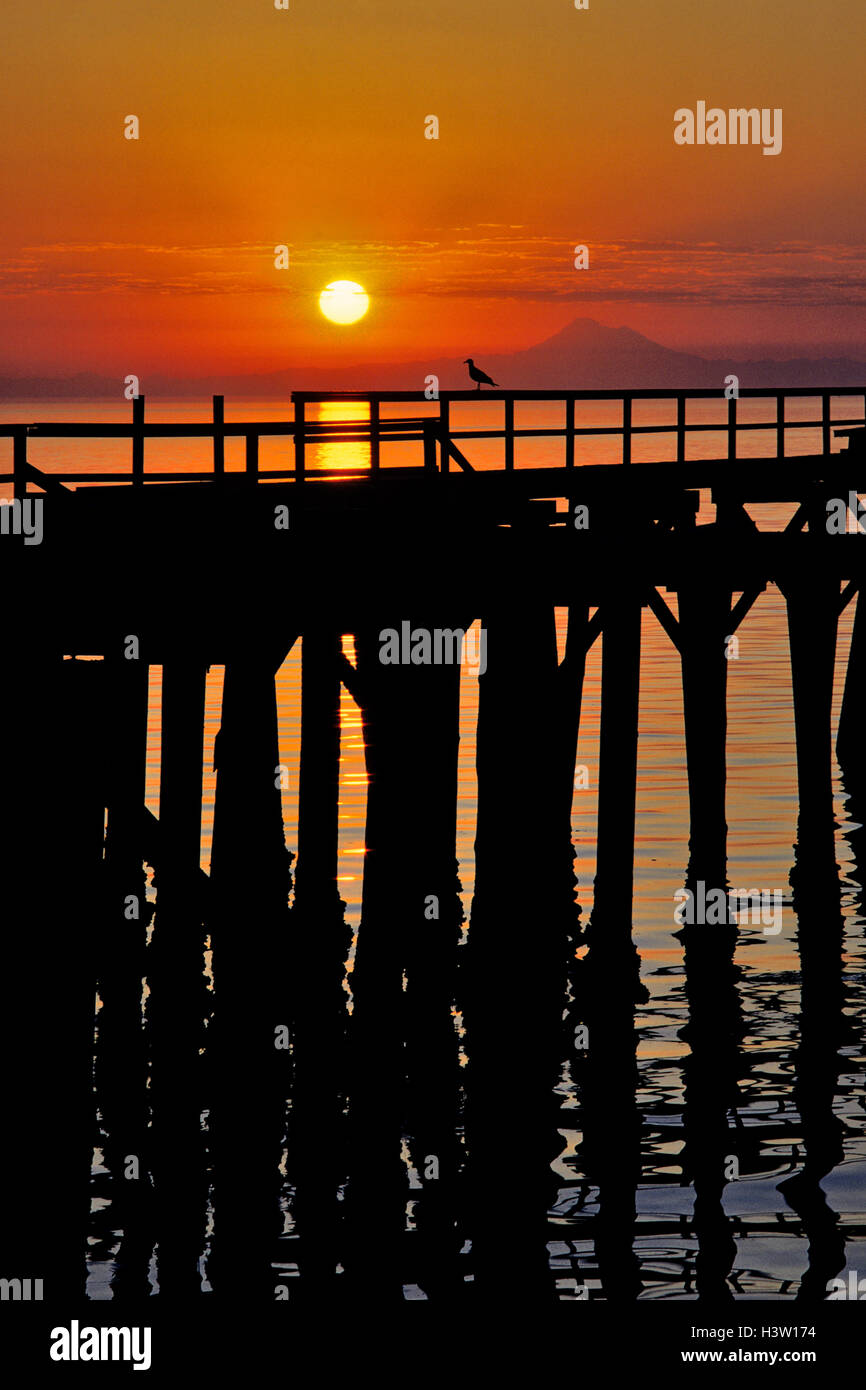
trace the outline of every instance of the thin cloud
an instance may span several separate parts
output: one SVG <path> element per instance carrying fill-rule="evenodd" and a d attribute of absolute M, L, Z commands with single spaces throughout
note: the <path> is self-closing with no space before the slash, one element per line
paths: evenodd
<path fill-rule="evenodd" d="M 589 241 L 590 268 L 577 272 L 572 265 L 576 238 L 529 234 L 525 227 L 478 223 L 470 229 L 449 229 L 444 235 L 389 242 L 377 239 L 290 245 L 291 273 L 273 274 L 274 243 L 244 242 L 226 246 L 194 244 L 184 246 L 110 242 L 56 242 L 25 246 L 0 265 L 0 294 L 8 296 L 147 294 L 292 296 L 309 294 L 312 278 L 348 261 L 367 277 L 376 296 L 578 303 L 612 301 L 661 304 L 843 306 L 862 306 L 866 297 L 866 245 L 785 241 L 772 246 L 708 241 L 691 244 L 676 239 Z M 454 235 L 471 229 L 472 236 Z"/>

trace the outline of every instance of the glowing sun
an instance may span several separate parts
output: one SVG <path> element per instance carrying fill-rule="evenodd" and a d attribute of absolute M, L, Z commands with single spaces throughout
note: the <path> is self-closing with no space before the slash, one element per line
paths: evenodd
<path fill-rule="evenodd" d="M 319 296 L 319 305 L 322 312 L 329 320 L 339 324 L 349 324 L 355 322 L 364 316 L 369 306 L 369 297 L 361 284 L 348 280 L 338 280 L 328 284 Z"/>

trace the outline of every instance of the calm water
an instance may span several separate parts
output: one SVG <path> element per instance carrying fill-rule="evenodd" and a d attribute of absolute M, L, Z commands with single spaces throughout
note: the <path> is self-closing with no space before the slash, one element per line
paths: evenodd
<path fill-rule="evenodd" d="M 807 1265 L 808 1233 L 776 1185 L 802 1165 L 804 1135 L 792 1093 L 801 1001 L 800 968 L 789 882 L 797 817 L 795 746 L 784 601 L 771 585 L 739 628 L 739 655 L 729 666 L 728 762 L 729 882 L 785 894 L 782 932 L 768 937 L 759 926 L 741 925 L 735 961 L 742 974 L 737 986 L 745 1027 L 740 1059 L 737 1123 L 748 1136 L 748 1160 L 721 1197 L 737 1245 L 732 1277 L 741 1298 L 794 1298 Z M 688 806 L 679 657 L 647 609 L 644 613 L 635 867 L 634 935 L 650 1000 L 637 1008 L 642 1178 L 637 1194 L 637 1241 L 644 1298 L 693 1298 L 694 1236 L 682 1223 L 693 1215 L 694 1189 L 682 1179 L 684 1086 L 690 1047 L 679 1035 L 688 1018 L 682 945 L 675 935 L 673 895 L 682 884 L 687 860 Z M 848 836 L 858 825 L 846 818 L 844 793 L 837 777 L 835 807 L 844 929 L 843 983 L 851 1038 L 842 1048 L 832 1111 L 844 1123 L 844 1160 L 821 1183 L 847 1243 L 847 1268 L 866 1272 L 866 1162 L 863 1016 L 866 945 Z M 561 1184 L 552 1215 L 559 1236 L 548 1248 L 562 1298 L 583 1283 L 600 1295 L 591 1239 L 599 1191 L 584 1180 L 582 1114 L 578 1091 L 566 1069 L 560 1084 L 562 1152 L 553 1165 Z M 358 708 L 344 689 L 341 795 L 340 885 L 353 927 L 359 920 L 366 792 L 362 725 Z M 573 829 L 583 922 L 591 911 L 595 855 L 601 642 L 589 651 L 577 761 L 587 769 L 589 786 L 574 793 Z M 468 919 L 474 883 L 476 679 L 466 670 L 462 682 L 458 853 Z M 301 642 L 278 673 L 281 760 L 289 769 L 289 788 L 283 793 L 287 844 L 296 849 Z M 31 441 L 28 457 L 40 468 L 127 468 L 130 446 L 120 441 L 45 441 Z M 129 418 L 128 403 L 40 401 L 0 407 L 4 420 Z M 223 668 L 213 667 L 208 682 L 202 863 L 208 868 L 215 782 L 212 754 L 219 713 Z M 145 446 L 148 468 L 208 467 L 208 444 L 160 442 Z M 152 671 L 147 802 L 158 813 L 160 669 Z M 310 452 L 309 467 L 367 462 L 365 446 L 326 444 Z M 453 410 L 454 429 L 498 427 L 501 404 L 473 404 Z M 562 440 L 518 441 L 517 466 L 559 463 Z M 150 420 L 207 419 L 208 407 L 190 402 L 147 403 Z M 227 419 L 286 419 L 273 402 L 227 402 Z M 838 717 L 853 611 L 853 605 L 841 617 L 834 713 Z M 556 407 L 517 404 L 517 427 L 563 423 Z M 578 446 L 578 457 L 597 463 L 618 461 L 618 441 L 601 437 Z M 500 441 L 469 441 L 460 445 L 476 466 L 493 466 L 499 457 Z M 673 456 L 673 437 L 657 436 L 635 444 L 634 459 Z M 721 432 L 696 437 L 688 456 L 723 456 L 726 440 Z M 261 467 L 290 466 L 288 441 L 262 442 Z M 110 1262 L 91 1261 L 90 1295 L 109 1298 Z M 751 507 L 760 527 L 780 527 L 794 508 Z M 789 452 L 819 449 L 818 431 L 790 432 Z M 664 406 L 635 407 L 635 423 L 669 423 Z M 723 420 L 725 402 L 694 405 L 689 419 Z M 756 456 L 773 453 L 774 434 L 753 433 L 747 451 Z M 616 424 L 616 407 L 591 406 L 587 424 Z M 413 462 L 408 446 L 383 447 L 383 462 Z M 227 466 L 243 468 L 242 443 L 227 443 Z M 769 405 L 745 406 L 742 418 L 770 419 Z M 815 418 L 817 401 L 796 402 L 797 419 Z M 330 407 L 325 418 L 351 418 L 357 407 Z M 713 519 L 707 495 L 698 521 Z M 836 400 L 834 417 L 846 415 L 845 401 Z M 562 652 L 565 612 L 558 613 Z"/>

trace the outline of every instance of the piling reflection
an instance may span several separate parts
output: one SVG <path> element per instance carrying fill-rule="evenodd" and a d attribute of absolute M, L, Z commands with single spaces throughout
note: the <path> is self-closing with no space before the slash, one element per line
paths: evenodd
<path fill-rule="evenodd" d="M 585 1024 L 587 1048 L 571 1067 L 580 1089 L 584 1120 L 584 1136 L 580 1151 L 588 1182 L 598 1188 L 598 1211 L 591 1228 L 603 1297 L 618 1302 L 635 1300 L 642 1290 L 639 1260 L 634 1249 L 636 1218 L 636 1190 L 641 1178 L 641 1116 L 636 1097 L 637 1080 L 633 953 L 623 942 L 618 950 L 611 949 L 580 962 L 575 973 L 575 1020 Z"/>
<path fill-rule="evenodd" d="M 811 815 L 807 822 L 801 817 L 791 877 L 793 904 L 798 919 L 797 942 L 801 965 L 801 1003 L 793 1095 L 801 1120 L 804 1157 L 800 1170 L 778 1185 L 788 1205 L 801 1217 L 809 1240 L 808 1265 L 802 1276 L 796 1301 L 808 1303 L 825 1301 L 828 1281 L 845 1267 L 845 1241 L 837 1213 L 830 1208 L 820 1182 L 844 1159 L 843 1124 L 833 1108 L 842 1061 L 838 1050 L 852 1040 L 852 1027 L 842 1012 L 847 1002 L 842 973 L 842 939 L 843 925 L 839 871 L 835 856 L 834 823 L 829 817 L 819 823 Z"/>
<path fill-rule="evenodd" d="M 678 1036 L 690 1046 L 683 1064 L 684 1091 L 682 1177 L 694 1187 L 692 1229 L 698 1243 L 694 1281 L 700 1300 L 729 1301 L 734 1297 L 728 1281 L 734 1262 L 737 1247 L 721 1200 L 727 1183 L 748 1171 L 748 1154 L 744 1152 L 743 1131 L 736 1126 L 740 1079 L 745 1062 L 741 1049 L 745 1028 L 737 983 L 742 975 L 734 963 L 738 927 L 730 919 L 727 881 L 709 880 L 721 888 L 725 905 L 722 921 L 700 921 L 685 925 L 678 934 L 684 948 L 685 990 L 690 1017 Z M 694 871 L 699 868 L 693 857 L 685 887 L 699 901 L 700 885 L 707 882 Z M 719 863 L 718 848 L 710 859 L 715 869 Z"/>

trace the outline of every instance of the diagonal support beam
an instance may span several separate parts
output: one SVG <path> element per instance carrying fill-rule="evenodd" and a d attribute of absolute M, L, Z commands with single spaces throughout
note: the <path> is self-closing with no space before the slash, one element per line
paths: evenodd
<path fill-rule="evenodd" d="M 585 631 L 585 651 L 588 651 L 601 634 L 603 629 L 604 620 L 602 607 L 599 607 L 588 622 Z"/>
<path fill-rule="evenodd" d="M 820 520 L 821 526 L 826 518 L 826 510 L 825 503 L 831 489 L 826 485 L 813 482 L 811 486 L 811 495 L 805 498 L 799 505 L 793 517 L 785 528 L 784 534 L 801 531 L 808 522 L 809 530 L 816 529 L 816 523 Z"/>
<path fill-rule="evenodd" d="M 647 603 L 650 608 L 676 648 L 681 651 L 681 642 L 680 627 L 678 622 L 660 594 L 653 586 L 647 590 Z"/>
<path fill-rule="evenodd" d="M 850 581 L 840 593 L 838 610 L 839 616 L 844 611 L 850 601 L 859 591 L 860 585 L 860 581 L 855 579 Z"/>
<path fill-rule="evenodd" d="M 784 534 L 802 531 L 809 518 L 810 506 L 806 503 L 800 503 L 794 515 L 786 526 Z"/>
<path fill-rule="evenodd" d="M 455 460 L 463 471 L 468 472 L 476 471 L 469 461 L 453 441 L 449 438 L 447 441 L 447 448 L 449 453 Z"/>
<path fill-rule="evenodd" d="M 25 469 L 25 475 L 27 479 L 35 484 L 48 494 L 53 495 L 63 494 L 70 495 L 72 490 L 60 481 L 27 462 Z"/>
<path fill-rule="evenodd" d="M 766 589 L 766 582 L 761 582 L 744 591 L 731 610 L 730 621 L 731 636 L 733 635 L 756 601 L 758 596 Z"/>
<path fill-rule="evenodd" d="M 604 622 L 602 606 L 599 606 L 591 618 L 583 626 L 579 634 L 570 627 L 564 656 L 559 669 L 567 679 L 576 670 L 583 671 L 583 658 L 602 633 Z"/>

